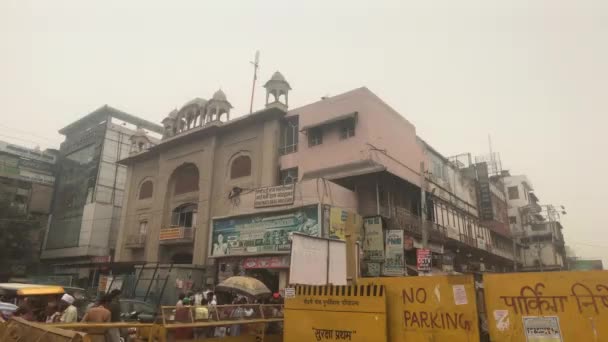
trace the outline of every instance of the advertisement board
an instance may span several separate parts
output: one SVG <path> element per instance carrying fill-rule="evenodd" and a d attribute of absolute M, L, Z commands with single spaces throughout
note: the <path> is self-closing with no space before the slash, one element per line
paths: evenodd
<path fill-rule="evenodd" d="M 382 222 L 380 216 L 365 218 L 364 221 L 364 237 L 363 244 L 364 260 L 380 261 L 380 262 L 384 261 L 384 238 L 382 228 Z"/>
<path fill-rule="evenodd" d="M 432 263 L 432 255 L 430 250 L 428 249 L 417 249 L 417 270 L 420 272 L 429 272 L 431 271 Z"/>
<path fill-rule="evenodd" d="M 329 211 L 330 220 L 329 221 L 329 238 L 335 239 L 346 240 L 346 235 L 359 236 L 362 232 L 362 228 L 363 224 L 361 216 L 343 209 L 335 207 L 331 207 Z"/>
<path fill-rule="evenodd" d="M 403 276 L 405 271 L 405 264 L 403 244 L 403 230 L 388 230 L 386 236 L 386 245 L 385 258 L 383 270 L 383 274 L 387 276 Z"/>
<path fill-rule="evenodd" d="M 336 239 L 345 240 L 346 234 L 346 224 L 348 217 L 348 212 L 340 208 L 332 207 L 330 210 L 330 222 L 329 237 Z"/>
<path fill-rule="evenodd" d="M 254 208 L 257 208 L 279 206 L 290 205 L 294 203 L 295 185 L 290 183 L 289 185 L 285 185 L 268 187 L 260 188 L 255 190 Z"/>
<path fill-rule="evenodd" d="M 242 255 L 278 252 L 286 252 L 290 251 L 289 233 L 296 232 L 312 236 L 321 236 L 321 228 L 318 217 L 318 205 L 313 205 L 282 213 L 268 213 L 213 220 L 211 248 L 211 256 Z"/>

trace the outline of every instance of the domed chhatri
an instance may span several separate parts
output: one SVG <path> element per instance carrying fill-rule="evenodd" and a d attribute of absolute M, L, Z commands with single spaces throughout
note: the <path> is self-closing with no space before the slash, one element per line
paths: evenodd
<path fill-rule="evenodd" d="M 273 107 L 277 107 L 286 110 L 288 107 L 288 94 L 291 89 L 290 85 L 286 80 L 284 76 L 277 70 L 272 76 L 270 80 L 265 83 L 264 87 L 266 90 L 266 108 Z M 270 95 L 273 95 L 274 101 L 270 102 Z"/>
<path fill-rule="evenodd" d="M 225 93 L 221 90 L 223 89 L 218 89 L 213 95 L 212 99 L 222 101 L 227 101 L 227 99 Z"/>
<path fill-rule="evenodd" d="M 224 114 L 227 116 L 225 122 L 229 120 L 230 109 L 233 108 L 223 91 L 220 89 L 214 93 L 212 98 L 207 104 L 207 109 L 206 114 L 207 118 L 210 122 L 221 121 L 221 119 Z"/>
<path fill-rule="evenodd" d="M 226 94 L 220 89 L 215 92 L 210 100 L 197 97 L 189 101 L 178 110 L 174 110 L 166 117 L 162 121 L 164 128 L 163 140 L 194 128 L 199 127 L 211 122 L 215 122 L 228 121 L 230 112 L 232 106 L 228 100 Z"/>
<path fill-rule="evenodd" d="M 134 154 L 142 152 L 146 150 L 152 146 L 151 142 L 146 133 L 142 128 L 138 127 L 136 131 L 130 138 L 131 145 L 129 153 Z"/>

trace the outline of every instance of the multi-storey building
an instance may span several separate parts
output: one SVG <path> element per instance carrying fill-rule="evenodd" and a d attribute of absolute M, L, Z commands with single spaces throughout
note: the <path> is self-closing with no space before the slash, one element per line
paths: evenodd
<path fill-rule="evenodd" d="M 558 270 L 567 268 L 565 243 L 560 218 L 563 208 L 551 205 L 540 205 L 539 200 L 534 191 L 532 184 L 525 175 L 512 175 L 505 173 L 503 178 L 509 206 L 509 220 L 516 237 L 526 247 L 523 254 L 524 270 L 535 271 Z"/>
<path fill-rule="evenodd" d="M 55 181 L 55 169 L 57 157 L 57 151 L 53 150 L 40 151 L 0 141 L 0 205 L 6 206 L 5 210 L 10 211 L 16 221 L 25 221 L 33 227 L 26 236 L 13 237 L 22 241 L 2 241 L 6 243 L 26 243 L 30 246 L 24 250 L 16 249 L 18 254 L 0 261 L 2 265 L 0 273 L 0 277 L 22 276 L 26 273 L 34 273 L 38 262 L 42 239 L 49 215 Z M 11 225 L 10 217 L 4 215 L 2 224 Z M 9 239 L 8 236 L 3 235 L 3 239 Z"/>
<path fill-rule="evenodd" d="M 428 183 L 428 206 L 431 210 L 429 218 L 433 225 L 445 233 L 446 259 L 454 261 L 454 267 L 459 271 L 503 271 L 510 270 L 519 262 L 519 246 L 514 246 L 509 229 L 499 229 L 491 221 L 496 217 L 495 212 L 500 212 L 501 202 L 504 207 L 504 196 L 487 176 L 487 165 L 483 163 L 473 164 L 470 154 L 463 154 L 449 159 L 444 157 L 420 138 L 421 145 L 427 157 L 428 168 L 425 176 Z"/>
<path fill-rule="evenodd" d="M 52 266 L 54 274 L 72 275 L 82 280 L 84 286 L 94 269 L 94 264 L 112 261 L 126 182 L 126 166 L 116 164 L 118 160 L 128 157 L 133 145 L 131 141 L 139 135 L 152 135 L 146 139 L 153 145 L 155 141 L 154 135 L 160 136 L 163 127 L 105 105 L 58 131 L 66 137 L 59 150 L 58 175 L 53 203 L 52 215 L 41 256 L 44 262 Z"/>
<path fill-rule="evenodd" d="M 288 107 L 289 84 L 278 71 L 266 84 L 267 100 L 265 109 L 230 120 L 231 105 L 221 89 L 208 100 L 196 98 L 163 119 L 164 131 L 162 141 L 149 148 L 139 148 L 148 143 L 143 137 L 133 136 L 133 153 L 119 163 L 127 166 L 127 184 L 116 253 L 117 261 L 174 264 L 176 289 L 168 289 L 169 299 L 190 288 L 220 281 L 232 275 L 256 275 L 274 290 L 284 287 L 289 279 L 289 233 L 294 232 L 345 240 L 347 245 L 348 277 L 416 274 L 416 251 L 426 246 L 434 255 L 434 271 L 511 270 L 519 261 L 519 245 L 513 242 L 508 222 L 506 199 L 501 179 L 482 162 L 463 164 L 447 159 L 418 137 L 414 125 L 365 87 L 292 109 Z M 385 252 L 385 237 L 390 235 L 393 248 Z M 376 237 L 372 247 L 368 238 L 373 230 Z"/>
<path fill-rule="evenodd" d="M 174 264 L 171 284 L 182 285 L 165 291 L 165 299 L 169 302 L 181 291 L 233 275 L 254 273 L 275 290 L 287 284 L 289 261 L 288 233 L 295 231 L 321 236 L 321 204 L 331 199 L 335 205 L 355 211 L 356 203 L 354 193 L 340 186 L 316 179 L 300 183 L 296 174 L 287 175 L 278 168 L 279 156 L 287 147 L 280 141 L 284 129 L 289 85 L 280 73 L 276 73 L 266 85 L 267 93 L 275 101 L 268 100 L 264 109 L 229 121 L 232 106 L 220 89 L 208 101 L 200 98 L 194 99 L 170 114 L 163 120 L 164 136 L 159 144 L 123 159 L 121 163 L 128 167 L 126 196 L 127 202 L 122 218 L 117 253 L 118 261 L 141 261 Z M 291 133 L 299 135 L 299 129 L 293 129 Z M 282 183 L 290 185 L 276 187 Z"/>

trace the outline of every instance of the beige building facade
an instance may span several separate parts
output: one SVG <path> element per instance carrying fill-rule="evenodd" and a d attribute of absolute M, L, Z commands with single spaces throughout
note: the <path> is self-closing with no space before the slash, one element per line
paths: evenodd
<path fill-rule="evenodd" d="M 132 154 L 120 162 L 128 167 L 127 175 L 126 204 L 122 213 L 115 257 L 115 261 L 172 264 L 179 269 L 188 269 L 188 284 L 195 287 L 216 282 L 232 275 L 245 274 L 261 277 L 273 291 L 284 287 L 288 284 L 289 268 L 288 232 L 305 231 L 311 235 L 327 236 L 326 227 L 322 222 L 323 210 L 335 206 L 353 213 L 357 211 L 357 195 L 350 190 L 331 182 L 320 179 L 311 179 L 299 182 L 297 176 L 293 179 L 282 175 L 280 167 L 281 138 L 286 122 L 288 92 L 292 88 L 278 71 L 266 84 L 267 98 L 265 109 L 229 121 L 231 106 L 222 90 L 216 92 L 209 101 L 199 98 L 190 101 L 180 109 L 172 112 L 163 120 L 164 136 L 160 143 L 154 145 L 149 143 L 144 135 L 132 137 Z M 263 188 L 286 192 L 289 200 L 259 202 Z M 173 297 L 184 288 L 174 290 L 170 288 L 164 297 Z M 356 253 L 351 243 L 349 253 Z"/>

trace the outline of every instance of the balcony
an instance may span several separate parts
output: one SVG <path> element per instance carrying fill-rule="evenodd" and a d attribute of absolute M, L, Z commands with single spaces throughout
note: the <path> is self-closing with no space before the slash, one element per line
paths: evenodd
<path fill-rule="evenodd" d="M 146 234 L 141 234 L 137 233 L 139 234 L 132 234 L 128 235 L 126 240 L 125 245 L 126 248 L 135 249 L 140 249 L 145 247 L 146 238 Z"/>
<path fill-rule="evenodd" d="M 421 227 L 420 217 L 413 214 L 404 208 L 398 207 L 394 207 L 392 215 L 387 221 L 388 229 L 397 229 L 404 230 L 406 234 L 417 236 L 421 236 L 422 232 Z"/>
<path fill-rule="evenodd" d="M 194 229 L 190 227 L 172 227 L 168 228 L 161 228 L 159 238 L 159 242 L 161 245 L 184 244 L 192 244 L 194 240 Z"/>

